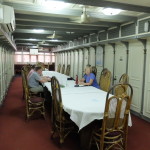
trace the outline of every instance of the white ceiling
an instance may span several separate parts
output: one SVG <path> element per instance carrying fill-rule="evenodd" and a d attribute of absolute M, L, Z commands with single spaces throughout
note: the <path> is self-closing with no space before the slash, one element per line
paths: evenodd
<path fill-rule="evenodd" d="M 47 0 L 5 0 L 3 1 L 8 2 L 22 4 L 28 4 L 28 5 L 30 4 L 35 6 L 39 5 L 38 6 L 44 5 L 44 2 Z M 106 0 L 109 1 L 113 1 L 127 3 L 136 4 L 143 4 L 147 5 L 148 3 L 150 6 L 150 0 L 142 0 L 142 3 L 141 0 L 127 0 L 124 2 L 124 0 Z M 101 13 L 98 15 L 103 15 L 102 10 L 103 9 L 105 8 L 102 7 L 86 6 L 87 13 L 88 12 L 96 13 Z M 126 10 L 123 11 L 119 14 L 123 15 L 132 16 L 138 16 L 144 14 L 142 13 L 141 13 L 133 11 L 124 11 Z M 84 9 L 83 8 L 83 5 L 73 4 L 68 4 L 66 8 L 64 9 L 80 10 Z"/>
<path fill-rule="evenodd" d="M 149 8 L 150 4 L 150 0 L 104 0 L 107 1 L 115 2 L 127 4 L 132 4 L 142 6 L 148 6 Z"/>

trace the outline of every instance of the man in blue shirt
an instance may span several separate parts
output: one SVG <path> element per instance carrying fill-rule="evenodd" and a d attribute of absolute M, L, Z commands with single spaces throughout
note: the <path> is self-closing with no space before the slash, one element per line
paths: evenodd
<path fill-rule="evenodd" d="M 97 82 L 95 75 L 92 73 L 91 72 L 91 67 L 90 66 L 86 66 L 85 73 L 84 77 L 79 81 L 79 85 L 86 85 L 93 86 L 99 89 L 100 89 L 100 87 Z"/>

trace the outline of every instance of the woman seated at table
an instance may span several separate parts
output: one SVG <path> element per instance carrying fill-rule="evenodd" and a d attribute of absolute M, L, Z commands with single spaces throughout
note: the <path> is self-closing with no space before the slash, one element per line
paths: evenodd
<path fill-rule="evenodd" d="M 90 72 L 92 72 L 92 68 L 90 66 L 86 66 L 85 70 L 85 74 L 81 80 L 79 80 L 79 85 L 82 85 L 93 86 L 99 89 L 100 89 L 100 87 L 97 82 L 95 75 L 92 73 Z"/>

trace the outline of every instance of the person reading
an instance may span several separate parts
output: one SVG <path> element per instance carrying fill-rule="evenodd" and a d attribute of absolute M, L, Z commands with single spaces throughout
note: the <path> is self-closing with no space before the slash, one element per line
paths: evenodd
<path fill-rule="evenodd" d="M 92 72 L 92 68 L 90 66 L 86 66 L 85 70 L 85 74 L 81 80 L 80 79 L 78 84 L 81 85 L 93 86 L 99 89 L 100 89 L 100 86 L 98 84 L 95 76 Z"/>
<path fill-rule="evenodd" d="M 51 80 L 51 78 L 42 76 L 42 67 L 38 66 L 36 67 L 35 67 L 34 71 L 32 73 L 28 78 L 28 85 L 30 89 L 30 91 L 35 93 L 42 92 L 43 92 L 43 88 L 41 84 L 40 86 L 40 83 L 44 83 L 47 82 Z"/>

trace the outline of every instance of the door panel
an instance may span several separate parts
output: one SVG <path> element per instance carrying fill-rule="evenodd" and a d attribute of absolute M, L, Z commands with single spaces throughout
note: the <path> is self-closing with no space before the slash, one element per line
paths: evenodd
<path fill-rule="evenodd" d="M 88 53 L 88 49 L 86 48 L 84 48 L 84 68 L 85 68 L 87 64 L 88 66 L 88 58 L 89 60 Z"/>
<path fill-rule="evenodd" d="M 104 61 L 104 68 L 106 68 L 110 71 L 112 76 L 111 81 L 111 86 L 113 82 L 112 79 L 113 81 L 113 68 L 114 58 L 114 54 L 112 46 L 108 45 L 106 45 L 105 48 L 105 54 L 104 58 L 105 56 Z"/>
<path fill-rule="evenodd" d="M 79 51 L 79 60 L 78 69 L 78 73 L 79 79 L 81 79 L 83 75 L 83 53 L 81 49 Z"/>
<path fill-rule="evenodd" d="M 96 62 L 97 74 L 97 78 L 96 76 L 97 80 L 98 84 L 99 83 L 100 77 L 101 72 L 103 68 L 103 62 L 104 64 L 103 59 L 103 48 L 101 46 L 97 46 L 96 49 Z"/>
<path fill-rule="evenodd" d="M 70 67 L 71 73 L 70 71 L 71 77 L 74 77 L 74 51 L 71 51 L 71 69 Z"/>
<path fill-rule="evenodd" d="M 93 47 L 90 47 L 89 51 L 90 50 L 89 63 L 91 66 L 95 66 L 95 49 Z"/>
<path fill-rule="evenodd" d="M 123 44 L 119 43 L 120 44 L 116 44 L 116 48 L 114 49 L 116 49 L 115 54 L 115 71 L 114 75 L 116 79 L 114 82 L 114 84 L 117 84 L 118 83 L 120 78 L 122 74 L 126 73 L 126 67 L 127 57 L 126 48 Z"/>
<path fill-rule="evenodd" d="M 150 118 L 150 41 L 148 41 L 147 44 L 147 54 L 146 58 L 147 56 L 146 61 L 147 59 L 146 64 L 146 73 L 145 71 L 146 75 L 145 82 L 145 86 L 144 101 L 144 106 L 143 113 L 146 117 Z"/>
<path fill-rule="evenodd" d="M 142 89 L 143 77 L 143 71 L 144 55 L 144 50 L 143 52 L 144 47 L 143 46 L 140 42 L 136 41 L 133 41 L 129 43 L 129 63 L 128 67 L 129 66 L 128 70 L 129 74 L 129 83 L 132 85 L 133 89 L 133 93 L 134 91 L 131 107 L 131 109 L 137 112 L 140 112 L 141 108 Z"/>
<path fill-rule="evenodd" d="M 74 54 L 74 77 L 75 79 L 76 75 L 78 75 L 78 51 L 75 51 Z"/>

